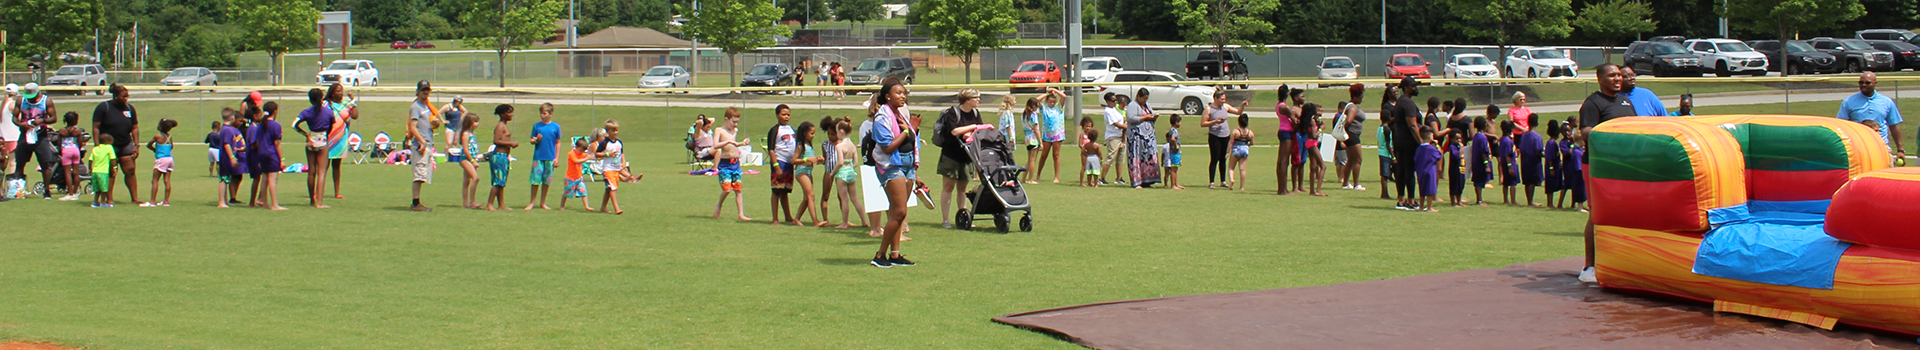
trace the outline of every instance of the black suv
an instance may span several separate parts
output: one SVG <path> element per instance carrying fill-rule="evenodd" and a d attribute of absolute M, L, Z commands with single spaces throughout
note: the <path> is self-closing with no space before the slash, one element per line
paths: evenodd
<path fill-rule="evenodd" d="M 903 83 L 912 84 L 915 78 L 916 70 L 910 58 L 904 57 L 886 57 L 884 58 L 871 58 L 864 60 L 852 71 L 848 73 L 846 85 L 857 86 L 875 86 L 879 85 L 888 78 L 898 78 Z"/>
<path fill-rule="evenodd" d="M 1638 41 L 1629 45 L 1626 51 L 1625 62 L 1628 67 L 1634 70 L 1636 74 L 1651 75 L 1661 77 L 1681 76 L 1696 77 L 1701 76 L 1704 71 L 1702 67 L 1699 56 L 1692 53 L 1679 44 L 1665 41 Z"/>
<path fill-rule="evenodd" d="M 1847 72 L 1878 71 L 1892 70 L 1894 66 L 1892 53 L 1876 50 L 1863 40 L 1855 39 L 1837 39 L 1825 37 L 1821 37 L 1806 41 L 1811 45 L 1819 50 L 1833 55 L 1844 63 Z"/>
<path fill-rule="evenodd" d="M 1920 45 L 1916 45 L 1908 42 L 1893 40 L 1869 40 L 1867 41 L 1874 49 L 1891 52 L 1894 57 L 1895 65 L 1894 70 L 1909 69 L 1913 69 L 1920 70 Z"/>
<path fill-rule="evenodd" d="M 794 74 L 791 67 L 783 63 L 761 63 L 751 67 L 738 84 L 743 87 L 754 86 L 764 86 L 771 87 L 796 85 L 798 76 Z"/>
<path fill-rule="evenodd" d="M 1745 42 L 1757 51 L 1767 56 L 1770 63 L 1769 71 L 1780 71 L 1785 68 L 1787 75 L 1799 75 L 1813 73 L 1831 73 L 1838 72 L 1843 66 L 1842 62 L 1833 55 L 1819 51 L 1804 41 L 1788 41 L 1783 45 L 1779 40 L 1755 40 Z M 1786 57 L 1782 57 L 1783 50 Z"/>

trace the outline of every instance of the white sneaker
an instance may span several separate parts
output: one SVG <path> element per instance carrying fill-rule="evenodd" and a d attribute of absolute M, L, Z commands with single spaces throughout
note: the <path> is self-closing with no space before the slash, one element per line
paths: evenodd
<path fill-rule="evenodd" d="M 1354 190 L 1359 191 L 1364 191 L 1367 189 L 1363 186 L 1359 185 L 1355 185 L 1353 188 Z"/>
<path fill-rule="evenodd" d="M 77 194 L 69 194 L 71 195 L 64 196 L 59 198 L 60 201 L 75 201 L 78 199 Z"/>
<path fill-rule="evenodd" d="M 142 207 L 154 207 L 154 205 L 152 203 L 142 202 L 137 206 Z"/>
<path fill-rule="evenodd" d="M 1597 283 L 1594 267 L 1587 267 L 1580 273 L 1578 278 L 1581 282 L 1586 283 Z"/>

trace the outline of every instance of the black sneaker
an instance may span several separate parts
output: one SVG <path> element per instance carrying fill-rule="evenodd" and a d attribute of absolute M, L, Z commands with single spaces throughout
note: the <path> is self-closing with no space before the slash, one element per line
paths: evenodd
<path fill-rule="evenodd" d="M 895 265 L 887 259 L 876 258 L 869 262 L 876 267 L 885 268 L 890 268 Z"/>
<path fill-rule="evenodd" d="M 886 259 L 894 266 L 914 266 L 915 263 L 907 259 L 902 256 Z"/>

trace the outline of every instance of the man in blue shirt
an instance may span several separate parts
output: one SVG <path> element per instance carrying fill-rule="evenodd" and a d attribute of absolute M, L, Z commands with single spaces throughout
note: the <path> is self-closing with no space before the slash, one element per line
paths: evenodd
<path fill-rule="evenodd" d="M 1884 140 L 1893 146 L 1897 157 L 1904 158 L 1905 154 L 1898 126 L 1903 120 L 1894 101 L 1883 94 L 1876 94 L 1877 74 L 1873 72 L 1864 72 L 1857 81 L 1861 93 L 1850 96 L 1843 100 L 1837 114 L 1837 118 L 1858 122 L 1874 121 L 1880 125 L 1879 131 Z"/>
<path fill-rule="evenodd" d="M 1622 83 L 1622 87 L 1619 91 L 1628 97 L 1634 107 L 1636 116 L 1670 116 L 1664 104 L 1651 90 L 1637 87 L 1636 75 L 1632 69 L 1623 69 L 1622 73 L 1625 79 Z"/>

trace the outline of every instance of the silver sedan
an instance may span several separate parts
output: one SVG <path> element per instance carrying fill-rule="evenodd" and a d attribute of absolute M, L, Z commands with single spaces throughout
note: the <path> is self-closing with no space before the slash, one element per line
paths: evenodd
<path fill-rule="evenodd" d="M 162 86 L 218 86 L 218 76 L 208 68 L 202 67 L 183 67 L 174 69 L 171 74 L 161 80 Z"/>
<path fill-rule="evenodd" d="M 691 87 L 691 79 L 692 75 L 683 67 L 670 65 L 653 66 L 639 79 L 638 88 L 678 88 Z"/>

